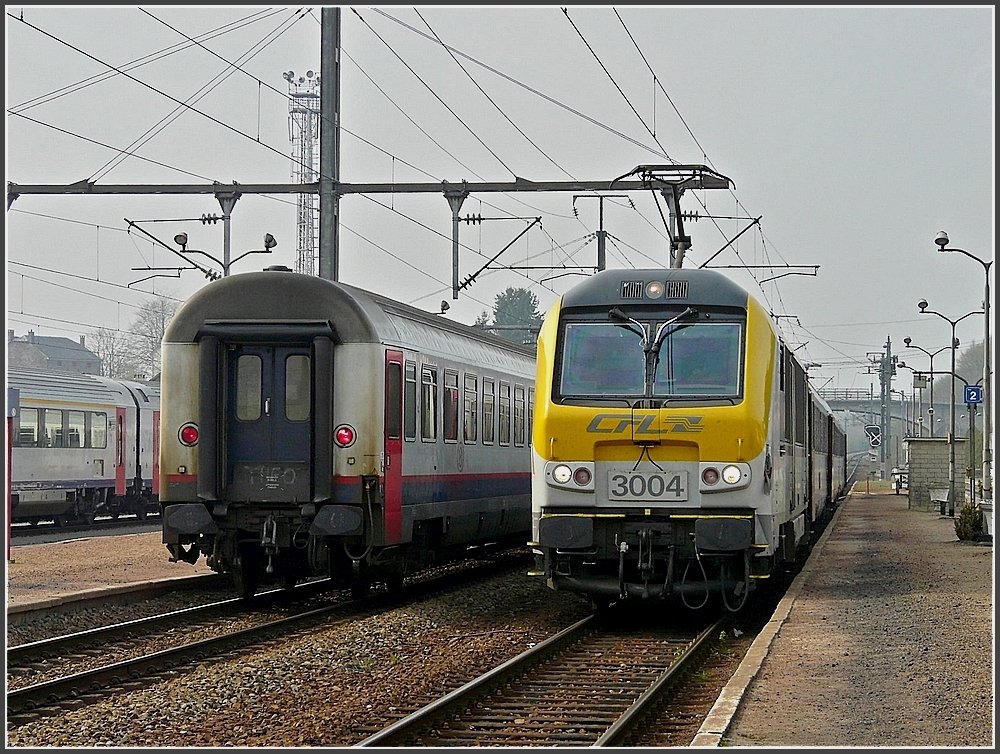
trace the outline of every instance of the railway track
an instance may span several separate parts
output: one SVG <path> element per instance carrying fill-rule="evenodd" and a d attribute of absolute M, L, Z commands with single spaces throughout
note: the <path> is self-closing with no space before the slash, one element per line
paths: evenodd
<path fill-rule="evenodd" d="M 356 746 L 618 746 L 635 734 L 635 728 L 653 710 L 659 710 L 670 690 L 675 688 L 717 641 L 731 617 L 672 624 L 644 621 L 621 624 L 606 616 L 591 615 L 526 652 L 359 742 Z"/>
<path fill-rule="evenodd" d="M 234 631 L 230 630 L 195 641 L 185 641 L 189 634 L 187 623 L 196 618 L 209 622 L 230 620 L 225 615 L 243 600 L 225 601 L 206 606 L 62 637 L 10 648 L 8 653 L 7 725 L 17 725 L 103 699 L 121 690 L 141 687 L 191 663 L 222 658 L 277 639 L 285 640 L 312 630 L 362 618 L 468 584 L 470 580 L 487 578 L 501 571 L 524 567 L 529 557 L 522 551 L 500 554 L 494 560 L 473 562 L 422 579 L 418 578 L 401 590 L 377 592 L 361 600 L 334 597 L 334 603 L 297 611 L 292 615 Z M 151 626 L 173 626 L 161 635 L 172 634 L 172 645 L 153 652 L 135 654 L 135 648 L 149 643 Z M 56 676 L 14 689 L 9 680 L 40 666 L 60 668 Z M 96 666 L 73 672 L 73 657 L 77 656 L 76 667 L 88 663 L 87 657 L 110 658 L 131 653 L 135 655 L 109 662 L 99 659 Z M 127 646 L 116 655 L 109 644 L 115 636 Z M 306 587 L 320 588 L 319 582 L 296 587 L 295 593 Z M 71 672 L 63 671 L 64 659 Z M 215 610 L 217 618 L 208 617 Z"/>
<path fill-rule="evenodd" d="M 53 535 L 80 534 L 102 535 L 106 532 L 121 533 L 122 529 L 135 529 L 139 531 L 154 530 L 158 529 L 160 525 L 160 516 L 156 514 L 150 514 L 143 518 L 132 515 L 125 515 L 114 518 L 109 517 L 96 519 L 91 523 L 70 523 L 60 524 L 55 521 L 35 524 L 25 523 L 16 523 L 11 525 L 10 532 L 12 538 L 20 540 Z"/>
<path fill-rule="evenodd" d="M 399 718 L 386 727 L 360 730 L 368 736 L 355 745 L 360 747 L 423 746 L 590 746 L 645 747 L 688 746 L 718 697 L 718 687 L 711 677 L 720 672 L 727 674 L 719 680 L 723 686 L 733 670 L 732 647 L 740 646 L 739 658 L 768 623 L 774 609 L 805 561 L 806 554 L 760 586 L 743 612 L 714 615 L 707 611 L 683 614 L 632 609 L 592 615 L 488 673 L 415 709 L 401 710 Z M 718 640 L 727 634 L 740 640 L 728 640 L 717 654 Z M 820 532 L 829 522 L 829 516 L 820 523 Z"/>
<path fill-rule="evenodd" d="M 328 593 L 330 589 L 326 580 L 300 585 L 292 591 L 278 589 L 258 594 L 249 606 L 243 598 L 233 598 L 159 614 L 8 647 L 7 656 L 8 689 L 16 689 L 63 674 L 68 676 L 75 667 L 81 670 L 100 664 L 95 658 L 135 654 L 164 634 L 176 634 L 179 625 L 186 633 L 222 631 L 235 620 L 258 618 L 263 622 L 268 614 L 284 610 L 302 610 L 300 606 Z"/>

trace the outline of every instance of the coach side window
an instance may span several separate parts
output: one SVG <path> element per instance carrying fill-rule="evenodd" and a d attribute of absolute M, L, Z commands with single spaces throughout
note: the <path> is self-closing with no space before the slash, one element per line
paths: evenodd
<path fill-rule="evenodd" d="M 445 442 L 456 442 L 458 437 L 459 390 L 458 385 L 458 373 L 447 369 L 444 374 L 443 432 Z"/>
<path fill-rule="evenodd" d="M 500 383 L 499 408 L 499 445 L 510 445 L 510 435 L 511 403 L 510 384 L 502 381 Z"/>
<path fill-rule="evenodd" d="M 405 365 L 404 398 L 404 439 L 410 441 L 415 440 L 416 436 L 417 391 L 416 382 L 416 367 L 414 362 L 406 360 Z"/>
<path fill-rule="evenodd" d="M 475 443 L 477 440 L 478 412 L 478 379 L 476 375 L 466 374 L 464 378 L 464 441 L 467 443 Z"/>
<path fill-rule="evenodd" d="M 494 408 L 495 396 L 495 384 L 493 379 L 488 378 L 484 378 L 483 383 L 483 431 L 482 436 L 484 444 L 489 445 L 494 444 L 495 430 Z"/>
<path fill-rule="evenodd" d="M 421 398 L 422 410 L 421 434 L 424 441 L 435 441 L 437 436 L 437 393 L 438 389 L 437 374 L 437 368 L 432 366 L 422 366 L 422 394 Z"/>
<path fill-rule="evenodd" d="M 106 413 L 100 412 L 93 412 L 90 416 L 90 440 L 89 447 L 98 448 L 107 448 L 108 426 L 108 418 Z"/>
<path fill-rule="evenodd" d="M 38 410 L 34 408 L 21 408 L 18 421 L 19 425 L 16 435 L 16 444 L 21 447 L 37 447 L 39 444 L 39 423 Z"/>
<path fill-rule="evenodd" d="M 523 447 L 525 443 L 525 388 L 519 385 L 515 385 L 514 390 L 514 445 L 517 447 Z"/>
<path fill-rule="evenodd" d="M 43 420 L 43 434 L 44 440 L 43 445 L 46 447 L 64 447 L 63 442 L 63 428 L 62 423 L 63 419 L 61 410 L 48 409 L 44 411 Z"/>
<path fill-rule="evenodd" d="M 78 448 L 82 448 L 85 437 L 85 427 L 84 412 L 80 411 L 69 411 L 67 425 L 67 447 Z"/>

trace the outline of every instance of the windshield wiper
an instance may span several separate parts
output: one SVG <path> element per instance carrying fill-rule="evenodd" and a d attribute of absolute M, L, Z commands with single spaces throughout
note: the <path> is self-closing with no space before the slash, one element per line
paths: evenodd
<path fill-rule="evenodd" d="M 667 336 L 677 330 L 668 330 L 669 327 L 690 316 L 697 316 L 698 310 L 690 306 L 671 319 L 659 325 L 654 336 L 650 337 L 646 330 L 640 322 L 630 317 L 618 307 L 610 309 L 608 315 L 609 319 L 639 336 L 644 355 L 645 370 L 644 381 L 644 394 L 646 398 L 651 398 L 654 392 L 655 374 L 659 359 L 661 347 Z"/>

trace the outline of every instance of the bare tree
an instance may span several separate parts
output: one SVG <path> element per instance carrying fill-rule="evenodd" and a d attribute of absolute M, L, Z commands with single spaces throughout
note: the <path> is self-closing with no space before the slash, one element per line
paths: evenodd
<path fill-rule="evenodd" d="M 156 298 L 142 306 L 131 326 L 130 331 L 133 336 L 134 352 L 133 350 L 134 361 L 138 370 L 144 373 L 146 379 L 151 379 L 160 371 L 160 353 L 162 340 L 167 327 L 178 307 L 177 303 L 160 298 Z"/>
<path fill-rule="evenodd" d="M 103 376 L 115 378 L 133 378 L 137 370 L 134 361 L 135 349 L 132 336 L 123 332 L 106 328 L 99 328 L 88 335 L 88 346 L 101 360 L 102 365 L 101 372 Z"/>

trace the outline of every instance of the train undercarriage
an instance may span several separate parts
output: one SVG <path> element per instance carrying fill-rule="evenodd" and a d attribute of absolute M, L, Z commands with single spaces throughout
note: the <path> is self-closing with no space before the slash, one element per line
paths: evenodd
<path fill-rule="evenodd" d="M 334 588 L 349 589 L 354 597 L 364 596 L 377 582 L 391 590 L 400 588 L 406 576 L 414 571 L 468 555 L 477 543 L 465 542 L 450 543 L 444 535 L 445 525 L 441 519 L 428 519 L 414 522 L 412 542 L 386 544 L 373 539 L 367 532 L 381 531 L 381 506 L 323 506 L 336 510 L 317 515 L 312 505 L 277 508 L 251 508 L 229 503 L 215 515 L 203 504 L 183 504 L 168 506 L 164 509 L 164 540 L 172 562 L 182 561 L 194 564 L 204 555 L 208 566 L 218 573 L 231 574 L 236 592 L 243 598 L 251 598 L 262 585 L 269 583 L 291 588 L 305 579 L 329 577 Z M 479 544 L 524 545 L 523 532 L 515 538 L 490 537 Z M 331 534 L 329 530 L 338 527 L 353 530 L 350 534 Z M 375 519 L 374 527 L 369 525 L 372 515 Z"/>
<path fill-rule="evenodd" d="M 733 613 L 741 608 L 758 580 L 770 574 L 773 558 L 761 554 L 762 547 L 754 545 L 753 513 L 737 512 L 726 514 L 673 516 L 664 512 L 650 511 L 648 515 L 608 511 L 599 516 L 574 513 L 542 515 L 536 547 L 536 575 L 544 576 L 549 588 L 578 592 L 589 597 L 595 608 L 603 608 L 614 602 L 639 599 L 678 599 L 687 609 L 698 609 L 717 601 Z"/>
<path fill-rule="evenodd" d="M 57 526 L 88 526 L 94 523 L 96 518 L 107 517 L 116 520 L 123 515 L 134 515 L 140 520 L 144 520 L 147 516 L 159 513 L 160 509 L 157 499 L 145 488 L 141 494 L 137 494 L 130 488 L 125 495 L 116 495 L 112 490 L 105 488 L 83 488 L 67 490 L 54 490 L 41 493 L 26 491 L 11 494 L 12 523 L 28 523 L 33 526 L 45 521 L 51 521 Z"/>

